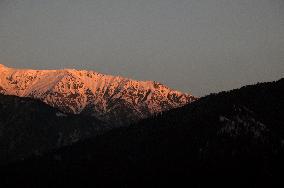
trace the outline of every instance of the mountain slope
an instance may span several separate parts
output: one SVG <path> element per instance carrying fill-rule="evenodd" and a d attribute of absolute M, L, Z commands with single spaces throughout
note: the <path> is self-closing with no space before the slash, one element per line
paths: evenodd
<path fill-rule="evenodd" d="M 40 154 L 49 150 L 59 148 L 96 135 L 108 130 L 108 126 L 100 121 L 92 117 L 87 117 L 69 114 L 65 114 L 60 111 L 49 106 L 40 101 L 27 98 L 23 98 L 12 96 L 7 96 L 0 94 L 0 164 L 15 160 L 23 159 L 33 154 Z"/>
<path fill-rule="evenodd" d="M 81 113 L 94 116 L 103 121 L 114 123 L 119 125 L 126 124 L 142 119 L 144 119 L 154 114 L 182 106 L 195 100 L 196 98 L 190 95 L 173 90 L 159 83 L 150 81 L 137 81 L 117 76 L 113 76 L 100 74 L 93 71 L 80 71 L 68 69 L 64 70 L 22 70 L 9 68 L 0 64 L 0 93 L 10 95 L 14 95 L 24 97 L 30 97 L 38 99 L 67 113 L 72 113 L 77 114 Z"/>
<path fill-rule="evenodd" d="M 2 176 L 7 182 L 20 181 L 30 186 L 36 185 L 47 186 L 43 182 L 47 182 L 53 185 L 72 186 L 77 185 L 94 185 L 124 187 L 158 187 L 165 186 L 172 182 L 174 186 L 185 185 L 192 187 L 202 187 L 206 185 L 221 187 L 273 187 L 282 182 L 284 165 L 284 78 L 279 81 L 248 86 L 237 90 L 215 94 L 202 98 L 191 104 L 145 120 L 134 126 L 113 130 L 101 136 L 59 150 L 55 152 L 20 163 L 8 166 L 2 168 Z M 22 173 L 17 173 L 14 169 L 18 170 Z"/>

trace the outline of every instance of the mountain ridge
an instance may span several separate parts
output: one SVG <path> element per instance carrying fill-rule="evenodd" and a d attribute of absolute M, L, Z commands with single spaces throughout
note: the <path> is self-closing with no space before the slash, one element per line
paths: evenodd
<path fill-rule="evenodd" d="M 132 126 L 114 129 L 102 135 L 82 141 L 41 156 L 37 156 L 11 165 L 3 166 L 0 171 L 1 176 L 10 184 L 19 180 L 30 186 L 35 185 L 45 186 L 47 181 L 52 185 L 61 185 L 68 186 L 81 185 L 127 187 L 162 187 L 170 185 L 188 185 L 188 187 L 206 187 L 210 186 L 223 187 L 276 187 L 283 183 L 284 155 L 284 79 L 274 82 L 257 84 L 206 96 L 190 104 L 144 120 Z"/>
<path fill-rule="evenodd" d="M 94 71 L 78 70 L 72 69 L 50 70 L 15 69 L 0 65 L 0 93 L 5 94 L 23 97 L 29 97 L 39 99 L 44 102 L 65 112 L 70 113 L 78 114 L 82 113 L 94 116 L 103 121 L 114 123 L 119 125 L 131 123 L 158 113 L 182 106 L 196 100 L 194 96 L 171 89 L 160 83 L 152 81 L 137 81 L 132 79 L 98 73 Z"/>

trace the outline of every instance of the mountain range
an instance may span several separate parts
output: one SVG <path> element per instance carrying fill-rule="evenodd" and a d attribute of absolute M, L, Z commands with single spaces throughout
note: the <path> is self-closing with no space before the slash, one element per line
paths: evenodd
<path fill-rule="evenodd" d="M 59 70 L 34 70 L 9 68 L 0 64 L 0 93 L 7 95 L 13 95 L 23 97 L 28 97 L 41 100 L 41 101 L 66 113 L 79 114 L 85 114 L 89 116 L 93 116 L 102 121 L 120 126 L 129 124 L 151 116 L 171 109 L 180 107 L 196 100 L 197 98 L 189 94 L 187 94 L 171 89 L 166 86 L 154 81 L 138 81 L 117 76 L 106 75 L 91 71 L 69 69 Z"/>
<path fill-rule="evenodd" d="M 276 187 L 280 182 L 283 186 L 284 151 L 284 79 L 274 82 L 262 83 L 216 94 L 212 94 L 179 108 L 173 109 L 162 114 L 156 114 L 131 126 L 116 128 L 102 134 L 44 153 L 32 156 L 24 160 L 0 166 L 0 176 L 4 186 L 19 183 L 29 187 L 82 186 L 149 187 L 177 186 L 200 187 L 206 186 L 215 187 Z M 13 113 L 18 113 L 16 108 Z M 87 125 L 87 121 L 81 125 Z"/>

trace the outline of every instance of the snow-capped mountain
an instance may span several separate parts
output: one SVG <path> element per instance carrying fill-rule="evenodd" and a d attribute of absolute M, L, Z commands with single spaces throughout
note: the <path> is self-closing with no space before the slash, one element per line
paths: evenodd
<path fill-rule="evenodd" d="M 179 182 L 188 187 L 211 187 L 215 185 L 219 187 L 244 187 L 243 185 L 250 187 L 278 187 L 279 183 L 283 184 L 284 150 L 284 78 L 276 82 L 263 83 L 207 96 L 189 105 L 162 114 L 154 118 L 150 118 L 137 124 L 131 128 L 119 128 L 114 131 L 106 132 L 100 136 L 91 138 L 51 152 L 45 152 L 36 157 L 5 166 L 0 167 L 1 178 L 10 184 L 19 180 L 27 185 L 23 187 L 45 187 L 47 182 L 51 185 L 64 185 L 71 187 L 82 184 L 94 187 L 108 186 L 119 187 L 150 187 L 154 184 L 161 188 L 166 185 L 175 185 Z M 0 115 L 4 120 L 8 113 L 4 108 Z M 14 106 L 12 114 L 17 114 L 17 106 L 9 104 L 10 108 Z M 9 117 L 6 125 L 9 129 L 11 121 Z M 20 121 L 18 117 L 11 122 L 17 125 L 16 120 Z M 12 137 L 5 132 L 6 139 Z M 20 120 L 26 119 L 25 113 Z M 27 110 L 22 108 L 22 113 Z M 19 150 L 23 151 L 20 146 Z"/>
<path fill-rule="evenodd" d="M 121 124 L 130 123 L 170 109 L 180 107 L 195 100 L 196 98 L 188 94 L 173 90 L 159 83 L 151 81 L 138 81 L 118 76 L 105 75 L 92 71 L 67 69 L 61 70 L 33 70 L 9 68 L 0 64 L 0 93 L 8 95 L 14 95 L 22 97 L 29 97 L 39 99 L 44 102 L 65 112 L 77 114 L 86 114 L 94 116 L 101 120 L 112 123 Z"/>

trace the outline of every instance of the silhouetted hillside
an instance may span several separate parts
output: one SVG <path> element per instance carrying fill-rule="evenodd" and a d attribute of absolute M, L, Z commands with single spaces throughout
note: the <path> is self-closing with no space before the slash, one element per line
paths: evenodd
<path fill-rule="evenodd" d="M 94 136 L 107 128 L 106 125 L 94 118 L 65 114 L 60 111 L 49 106 L 37 100 L 26 98 L 21 98 L 13 96 L 0 95 L 0 164 L 10 161 L 22 159 L 33 154 L 39 155 L 43 152 L 53 149 L 68 145 L 83 139 Z"/>
<path fill-rule="evenodd" d="M 206 185 L 219 187 L 223 186 L 230 187 L 274 187 L 283 176 L 284 160 L 284 79 L 276 82 L 259 84 L 252 86 L 247 86 L 240 89 L 208 96 L 186 106 L 143 121 L 136 125 L 126 128 L 117 129 L 95 138 L 66 147 L 52 153 L 25 161 L 3 167 L 1 177 L 9 184 L 15 182 L 31 186 L 46 187 L 58 185 L 71 186 L 78 185 L 82 187 L 89 185 L 97 185 L 123 187 L 159 187 L 171 184 L 177 187 L 181 186 L 181 183 L 188 186 L 197 187 Z"/>

